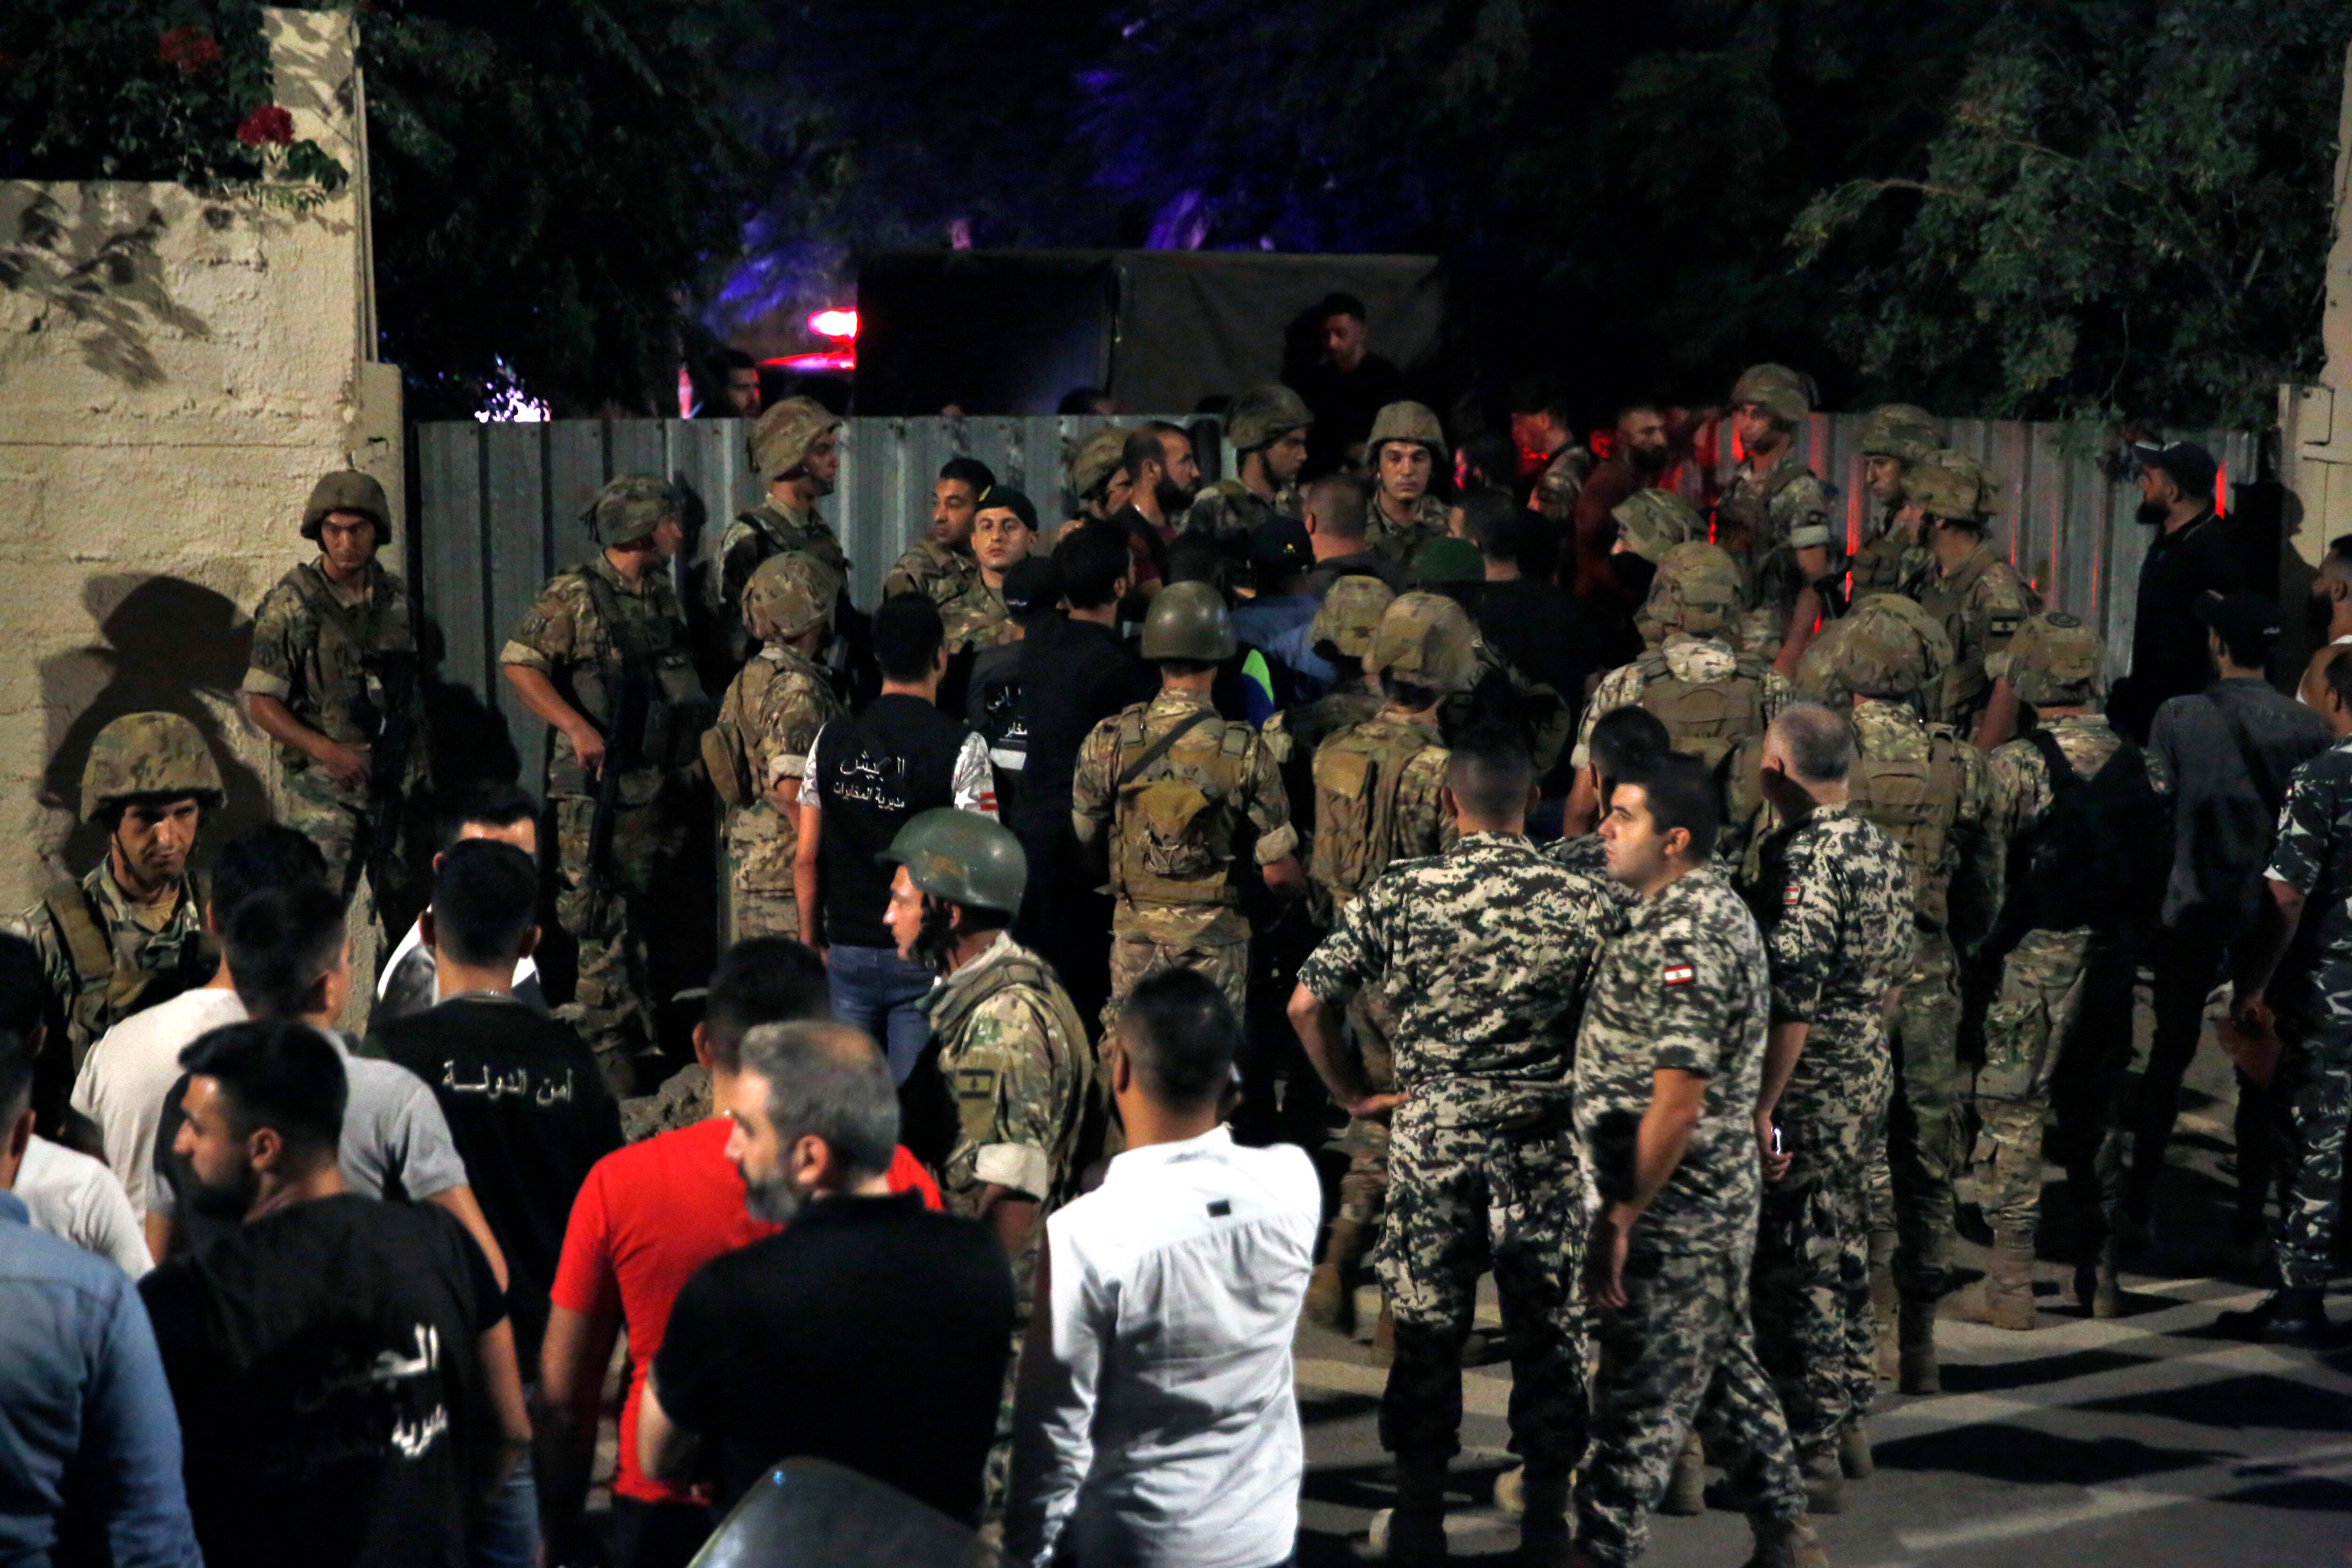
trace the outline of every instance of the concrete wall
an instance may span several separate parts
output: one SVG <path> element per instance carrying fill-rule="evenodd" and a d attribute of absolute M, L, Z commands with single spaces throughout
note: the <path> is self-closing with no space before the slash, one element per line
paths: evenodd
<path fill-rule="evenodd" d="M 2284 479 L 2293 499 L 2284 531 L 2296 555 L 2307 566 L 2316 566 L 2330 538 L 2352 530 L 2352 48 L 2347 49 L 2345 65 L 2345 89 L 2340 109 L 2338 151 L 2332 192 L 2334 226 L 2325 280 L 2325 303 L 2322 328 L 2326 358 L 2318 386 L 2283 386 L 2280 400 L 2281 447 Z"/>
<path fill-rule="evenodd" d="M 350 458 L 403 495 L 399 382 L 394 368 L 366 362 L 373 335 L 365 231 L 366 201 L 352 18 L 341 13 L 267 11 L 278 100 L 295 113 L 297 138 L 314 138 L 355 175 L 350 187 L 300 215 L 246 195 L 206 198 L 177 185 L 109 183 L 0 185 L 0 909 L 25 907 L 53 871 L 91 865 L 100 845 L 72 813 L 89 738 L 120 713 L 159 707 L 184 713 L 207 732 L 229 785 L 227 819 L 206 831 L 207 846 L 268 812 L 273 771 L 260 737 L 236 706 L 254 605 L 276 577 L 311 552 L 296 533 L 301 507 L 316 478 Z"/>

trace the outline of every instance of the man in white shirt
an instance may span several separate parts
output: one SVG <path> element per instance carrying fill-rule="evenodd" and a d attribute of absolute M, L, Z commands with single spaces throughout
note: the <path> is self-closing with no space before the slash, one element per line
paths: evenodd
<path fill-rule="evenodd" d="M 15 1194 L 26 1206 L 32 1227 L 113 1262 L 135 1280 L 153 1267 L 138 1218 L 134 1215 L 122 1186 L 102 1162 L 36 1135 L 30 1140 L 16 1175 Z"/>
<path fill-rule="evenodd" d="M 1321 1194 L 1310 1159 L 1297 1147 L 1239 1148 L 1217 1118 L 1241 1029 L 1219 986 L 1197 972 L 1177 968 L 1139 982 L 1105 1050 L 1104 1068 L 1127 1130 L 1128 1150 L 1112 1161 L 1101 1186 L 1050 1216 L 1016 1410 L 1014 1473 L 1004 1537 L 1008 1562 L 1045 1564 L 1066 1530 L 1080 1561 L 1154 1568 L 1268 1568 L 1293 1556 L 1304 1451 L 1293 1386 L 1292 1338 L 1311 1271 Z"/>

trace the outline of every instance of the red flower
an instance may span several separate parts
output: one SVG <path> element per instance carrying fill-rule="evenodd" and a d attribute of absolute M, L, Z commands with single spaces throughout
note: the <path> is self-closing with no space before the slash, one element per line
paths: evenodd
<path fill-rule="evenodd" d="M 185 77 L 193 77 L 221 58 L 220 47 L 206 29 L 188 25 L 160 35 L 158 55 L 166 63 L 174 67 Z"/>
<path fill-rule="evenodd" d="M 257 147 L 267 143 L 284 145 L 292 142 L 294 128 L 290 110 L 274 104 L 266 104 L 254 109 L 239 125 L 236 133 L 238 140 L 248 146 Z"/>

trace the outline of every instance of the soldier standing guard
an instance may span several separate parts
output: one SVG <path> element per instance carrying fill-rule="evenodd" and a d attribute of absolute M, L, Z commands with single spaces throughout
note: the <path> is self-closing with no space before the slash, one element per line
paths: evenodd
<path fill-rule="evenodd" d="M 746 444 L 751 468 L 765 483 L 765 497 L 758 507 L 739 514 L 722 534 L 714 570 L 707 581 L 718 599 L 709 605 L 715 625 L 724 633 L 732 662 L 740 666 L 754 649 L 741 617 L 741 596 L 752 573 L 770 556 L 797 550 L 815 554 L 847 582 L 850 566 L 832 529 L 815 513 L 814 501 L 832 492 L 839 477 L 838 430 L 844 421 L 810 398 L 793 396 L 763 412 Z M 842 605 L 835 604 L 835 629 L 847 627 Z"/>
<path fill-rule="evenodd" d="M 686 817 L 683 773 L 698 770 L 698 742 L 709 708 L 695 671 L 686 623 L 667 567 L 685 539 L 678 505 L 661 480 L 649 475 L 615 478 L 603 488 L 586 519 L 602 549 L 587 564 L 551 578 L 499 653 L 506 678 L 530 710 L 552 728 L 545 791 L 557 808 L 559 921 L 579 945 L 575 999 L 560 1011 L 593 1047 L 616 1097 L 635 1095 L 636 1058 L 658 1050 L 647 960 L 648 900 L 664 865 L 682 845 Z"/>
<path fill-rule="evenodd" d="M 1747 615 L 1741 619 L 1738 643 L 1742 650 L 1773 661 L 1783 676 L 1791 672 L 1817 620 L 1838 610 L 1827 498 L 1819 479 L 1795 454 L 1793 428 L 1811 412 L 1811 380 L 1784 366 L 1768 363 L 1751 367 L 1739 377 L 1730 395 L 1733 427 L 1745 455 L 1716 508 L 1714 540 L 1738 562 L 1746 591 Z"/>
<path fill-rule="evenodd" d="M 415 636 L 405 584 L 378 559 L 392 531 L 390 508 L 381 485 L 369 475 L 348 469 L 321 477 L 305 506 L 300 534 L 320 546 L 319 557 L 290 569 L 256 608 L 252 653 L 242 684 L 251 718 L 278 744 L 286 822 L 320 847 L 331 888 L 348 901 L 362 869 L 368 870 L 378 916 L 388 931 L 404 931 L 420 907 L 410 866 L 429 805 L 428 757 Z"/>
<path fill-rule="evenodd" d="M 1203 489 L 1179 525 L 1179 533 L 1202 533 L 1216 541 L 1230 561 L 1246 563 L 1250 538 L 1276 518 L 1300 519 L 1300 499 L 1295 481 L 1307 457 L 1311 411 L 1293 389 L 1276 382 L 1246 388 L 1234 399 L 1225 417 L 1226 437 L 1237 455 L 1237 474 Z"/>
<path fill-rule="evenodd" d="M 2006 647 L 2021 625 L 2042 607 L 2039 596 L 1987 540 L 1988 520 L 1996 504 L 1994 482 L 1974 460 L 1945 451 L 1906 472 L 1905 494 L 1917 510 L 1929 560 L 1905 588 L 1944 628 L 1955 656 L 1927 716 L 1933 721 L 1949 724 L 1964 737 L 1972 737 L 1994 694 L 1985 661 Z M 1997 717 L 2005 731 L 2014 715 L 2013 703 L 2008 715 Z"/>
<path fill-rule="evenodd" d="M 1431 489 L 1446 448 L 1442 427 L 1436 415 L 1422 404 L 1408 401 L 1387 405 L 1379 411 L 1370 432 L 1368 452 L 1375 478 L 1375 491 L 1365 519 L 1365 542 L 1370 551 L 1399 567 L 1412 563 L 1423 546 L 1448 534 L 1448 508 Z"/>
<path fill-rule="evenodd" d="M 1864 417 L 1860 440 L 1868 494 L 1881 510 L 1874 529 L 1848 563 L 1853 600 L 1882 592 L 1897 592 L 1927 564 L 1927 547 L 1920 538 L 1917 505 L 1909 499 L 1903 480 L 1913 467 L 1925 462 L 1939 448 L 1933 416 L 1915 405 L 1892 404 L 1876 407 Z"/>

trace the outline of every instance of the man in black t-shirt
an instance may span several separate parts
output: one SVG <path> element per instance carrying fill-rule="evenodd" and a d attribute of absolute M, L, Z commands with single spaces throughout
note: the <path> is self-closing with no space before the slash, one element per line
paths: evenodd
<path fill-rule="evenodd" d="M 345 1193 L 336 1154 L 348 1086 L 340 1053 L 314 1029 L 295 1021 L 235 1024 L 203 1036 L 182 1057 L 191 1076 L 179 1143 L 196 1181 L 186 1201 L 242 1223 L 199 1255 L 169 1260 L 140 1282 L 182 1424 L 188 1501 L 208 1562 L 247 1567 L 459 1568 L 466 1559 L 468 1514 L 530 1439 L 502 1294 L 484 1256 L 457 1219 L 436 1208 L 383 1203 Z"/>
<path fill-rule="evenodd" d="M 1584 603 L 1553 584 L 1565 537 L 1557 524 L 1501 493 L 1485 490 L 1465 495 L 1463 504 L 1465 528 L 1478 546 L 1486 580 L 1476 595 L 1475 616 L 1480 633 L 1522 674 L 1551 687 L 1568 710 L 1571 722 L 1581 713 L 1588 679 L 1601 668 L 1598 637 Z M 1564 795 L 1571 770 L 1563 759 L 1544 784 L 1547 795 Z"/>
<path fill-rule="evenodd" d="M 2155 710 L 2168 699 L 2203 690 L 2210 676 L 2204 627 L 2195 607 L 2206 593 L 2228 594 L 2249 588 L 2243 551 L 2229 523 L 2215 513 L 2218 466 L 2209 452 L 2194 443 L 2142 441 L 2126 449 L 2139 465 L 2143 500 L 2136 514 L 2139 521 L 2158 530 L 2143 560 L 2137 584 L 2130 668 L 2107 704 L 2111 720 L 2134 740 L 2146 743 Z"/>
<path fill-rule="evenodd" d="M 817 734 L 802 786 L 794 879 L 802 941 L 826 957 L 834 1016 L 884 1042 L 894 1078 L 904 1082 L 929 1037 L 929 1023 L 915 1005 L 933 983 L 931 972 L 900 958 L 884 921 L 891 874 L 875 861 L 908 820 L 923 810 L 951 805 L 995 816 L 994 784 L 985 741 L 936 706 L 946 663 L 943 624 L 937 606 L 925 595 L 908 593 L 885 601 L 873 618 L 873 643 L 883 676 L 882 692 L 852 719 L 826 723 Z"/>
<path fill-rule="evenodd" d="M 730 1114 L 735 1124 L 727 1150 L 742 1173 L 750 1214 L 786 1229 L 702 1266 L 679 1294 L 638 1407 L 638 1458 L 647 1476 L 682 1482 L 695 1471 L 696 1436 L 704 1439 L 721 1513 L 780 1460 L 803 1455 L 827 1458 L 888 1484 L 965 1523 L 980 1521 L 983 1466 L 995 1427 L 1014 1315 L 1013 1285 L 998 1244 L 977 1222 L 928 1211 L 916 1194 L 890 1195 L 886 1176 L 896 1151 L 899 1107 L 886 1065 L 866 1036 L 836 1023 L 761 1026 L 745 1037 Z"/>

